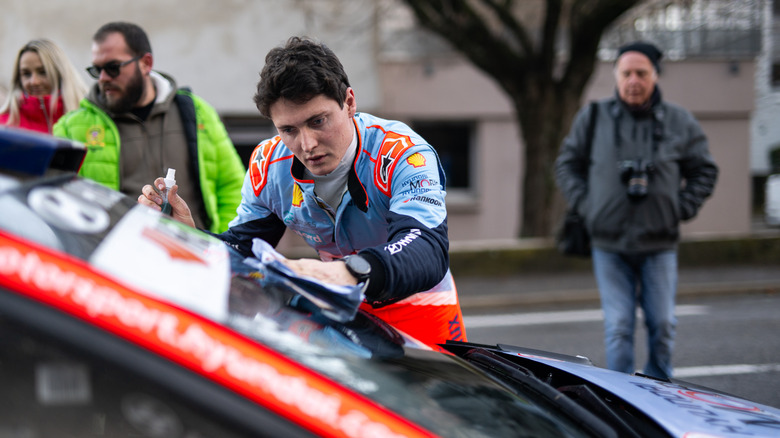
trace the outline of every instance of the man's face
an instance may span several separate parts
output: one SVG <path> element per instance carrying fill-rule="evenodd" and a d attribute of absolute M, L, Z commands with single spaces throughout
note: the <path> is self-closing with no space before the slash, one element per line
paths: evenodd
<path fill-rule="evenodd" d="M 99 88 L 104 99 L 107 108 L 117 114 L 129 111 L 138 104 L 144 93 L 145 81 L 141 66 L 146 70 L 148 59 L 152 56 L 148 54 L 135 61 L 120 67 L 117 77 L 111 77 L 105 70 L 101 71 L 98 81 Z M 101 43 L 93 42 L 92 49 L 92 64 L 100 67 L 113 62 L 123 63 L 134 58 L 130 53 L 123 36 L 119 33 L 110 33 Z"/>
<path fill-rule="evenodd" d="M 629 105 L 634 106 L 640 106 L 648 102 L 652 94 L 657 81 L 657 74 L 650 60 L 644 54 L 637 52 L 629 51 L 620 56 L 616 64 L 615 73 L 618 91 L 620 98 Z"/>
<path fill-rule="evenodd" d="M 334 171 L 345 154 L 353 138 L 355 129 L 352 119 L 357 108 L 353 90 L 348 87 L 346 99 L 342 108 L 335 100 L 320 94 L 301 105 L 282 98 L 270 106 L 270 116 L 282 140 L 311 173 L 318 176 L 326 175 Z"/>

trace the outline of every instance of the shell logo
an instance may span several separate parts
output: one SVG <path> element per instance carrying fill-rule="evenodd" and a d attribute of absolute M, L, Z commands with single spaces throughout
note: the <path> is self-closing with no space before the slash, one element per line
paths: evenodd
<path fill-rule="evenodd" d="M 293 188 L 292 205 L 296 207 L 301 207 L 304 197 L 303 198 L 303 193 L 299 185 L 298 184 L 294 184 Z"/>
<path fill-rule="evenodd" d="M 419 153 L 415 153 L 411 155 L 411 156 L 407 158 L 406 162 L 416 168 L 424 166 L 426 163 L 425 157 L 421 154 Z"/>

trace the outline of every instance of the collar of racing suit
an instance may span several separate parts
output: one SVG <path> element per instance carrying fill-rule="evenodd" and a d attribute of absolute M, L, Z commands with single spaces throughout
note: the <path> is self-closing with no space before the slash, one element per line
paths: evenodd
<path fill-rule="evenodd" d="M 353 118 L 357 140 L 357 152 L 347 177 L 347 188 L 354 203 L 364 213 L 368 211 L 368 196 L 366 191 L 356 172 L 356 168 L 361 157 L 361 153 L 363 150 L 363 143 L 361 133 L 355 118 Z M 297 158 L 293 157 L 291 168 L 291 174 L 294 179 L 301 181 L 306 180 L 311 181 L 307 176 L 306 167 Z"/>

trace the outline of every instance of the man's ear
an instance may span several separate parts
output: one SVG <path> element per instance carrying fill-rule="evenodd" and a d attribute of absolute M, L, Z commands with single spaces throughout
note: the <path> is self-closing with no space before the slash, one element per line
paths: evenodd
<path fill-rule="evenodd" d="M 147 53 L 140 58 L 139 63 L 142 73 L 148 75 L 152 71 L 153 65 L 153 57 L 151 53 Z"/>
<path fill-rule="evenodd" d="M 356 101 L 354 91 L 351 87 L 347 87 L 346 96 L 344 103 L 348 109 L 348 115 L 350 118 L 354 116 L 356 112 Z"/>

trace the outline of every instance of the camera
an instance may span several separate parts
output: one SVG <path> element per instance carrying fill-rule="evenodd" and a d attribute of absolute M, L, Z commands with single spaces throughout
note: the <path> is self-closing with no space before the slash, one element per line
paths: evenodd
<path fill-rule="evenodd" d="M 619 162 L 618 165 L 622 182 L 627 185 L 627 195 L 633 200 L 638 200 L 644 198 L 648 192 L 649 179 L 655 170 L 653 163 L 641 159 L 636 160 L 627 160 Z"/>

